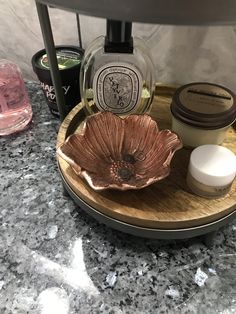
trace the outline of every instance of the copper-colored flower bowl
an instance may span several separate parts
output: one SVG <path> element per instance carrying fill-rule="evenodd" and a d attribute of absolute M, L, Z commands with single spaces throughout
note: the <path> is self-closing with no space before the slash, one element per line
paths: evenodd
<path fill-rule="evenodd" d="M 170 172 L 170 163 L 175 151 L 181 148 L 182 144 L 177 135 L 169 130 L 165 130 L 159 131 L 157 124 L 149 115 L 131 115 L 123 119 L 109 112 L 102 112 L 88 118 L 81 134 L 73 134 L 57 149 L 57 154 L 67 161 L 78 175 L 86 180 L 91 187 L 96 190 L 113 189 L 125 190 L 132 189 L 141 189 L 168 176 Z"/>

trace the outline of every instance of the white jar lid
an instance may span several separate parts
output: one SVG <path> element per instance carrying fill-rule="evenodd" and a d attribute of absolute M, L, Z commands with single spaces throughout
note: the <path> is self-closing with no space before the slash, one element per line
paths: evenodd
<path fill-rule="evenodd" d="M 211 186 L 224 186 L 230 184 L 234 180 L 236 173 L 236 157 L 234 153 L 228 149 L 224 147 L 217 145 L 205 145 L 197 147 L 191 154 L 189 166 L 189 173 L 199 182 L 206 185 Z"/>

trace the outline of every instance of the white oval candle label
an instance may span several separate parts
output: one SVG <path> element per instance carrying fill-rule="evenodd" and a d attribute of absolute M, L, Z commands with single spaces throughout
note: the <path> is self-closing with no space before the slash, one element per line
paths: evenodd
<path fill-rule="evenodd" d="M 110 111 L 116 114 L 126 114 L 132 112 L 135 108 L 139 101 L 141 96 L 142 84 L 142 78 L 140 73 L 137 68 L 128 63 L 112 62 L 114 63 L 109 63 L 99 68 L 95 74 L 93 82 L 93 86 L 95 102 L 99 110 L 104 111 Z"/>

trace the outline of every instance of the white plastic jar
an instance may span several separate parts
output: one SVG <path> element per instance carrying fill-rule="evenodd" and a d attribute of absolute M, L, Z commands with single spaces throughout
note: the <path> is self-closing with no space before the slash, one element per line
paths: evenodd
<path fill-rule="evenodd" d="M 181 87 L 177 89 L 173 97 L 171 106 L 172 120 L 172 130 L 178 134 L 182 141 L 184 146 L 195 147 L 207 144 L 221 144 L 224 140 L 228 129 L 236 119 L 236 107 L 235 96 L 232 91 L 219 85 L 207 83 L 193 83 Z"/>
<path fill-rule="evenodd" d="M 200 196 L 208 198 L 218 198 L 222 197 L 229 192 L 236 175 L 236 157 L 234 153 L 230 150 L 222 146 L 216 145 L 203 145 L 193 150 L 190 157 L 189 167 L 188 168 L 187 183 L 192 192 Z"/>

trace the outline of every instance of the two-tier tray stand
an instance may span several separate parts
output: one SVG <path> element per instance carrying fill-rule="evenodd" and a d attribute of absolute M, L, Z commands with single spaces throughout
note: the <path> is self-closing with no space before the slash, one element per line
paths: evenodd
<path fill-rule="evenodd" d="M 58 165 L 63 184 L 65 190 L 82 209 L 99 221 L 115 229 L 135 235 L 143 237 L 162 239 L 174 239 L 187 238 L 204 235 L 207 243 L 211 242 L 215 231 L 232 220 L 236 217 L 236 183 L 234 183 L 230 192 L 223 198 L 216 200 L 208 200 L 191 194 L 186 184 L 186 174 L 190 150 L 182 149 L 175 156 L 172 162 L 172 169 L 169 177 L 142 190 L 122 192 L 117 191 L 95 192 L 81 179 L 77 177 L 69 165 L 62 159 L 58 157 Z M 63 92 L 57 62 L 54 41 L 48 11 L 48 5 L 89 15 L 114 19 L 132 21 L 182 25 L 198 24 L 202 25 L 211 24 L 235 24 L 236 1 L 228 0 L 220 5 L 214 6 L 214 0 L 204 0 L 204 11 L 199 1 L 189 0 L 177 1 L 155 0 L 148 0 L 148 3 L 138 0 L 127 0 L 123 1 L 111 0 L 109 7 L 106 1 L 84 0 L 37 0 L 36 4 L 45 46 L 49 61 L 52 79 L 55 89 L 56 97 L 62 123 L 58 135 L 57 146 L 61 144 L 71 133 L 78 132 L 81 124 L 86 118 L 81 104 L 78 104 L 69 114 L 66 110 Z M 157 121 L 160 128 L 170 128 L 170 112 L 169 108 L 173 89 L 163 86 L 158 86 L 156 96 L 152 108 L 151 116 Z M 236 152 L 236 129 L 231 128 L 223 145 Z"/>

